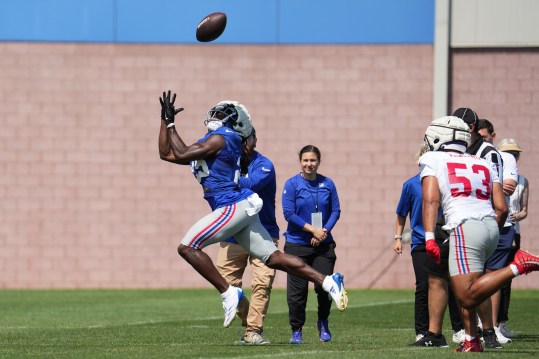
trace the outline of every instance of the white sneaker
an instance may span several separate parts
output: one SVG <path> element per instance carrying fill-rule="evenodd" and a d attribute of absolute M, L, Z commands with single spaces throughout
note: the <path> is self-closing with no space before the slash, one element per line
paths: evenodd
<path fill-rule="evenodd" d="M 329 294 L 335 303 L 338 310 L 343 311 L 347 308 L 348 300 L 347 294 L 345 290 L 344 285 L 343 275 L 337 272 L 330 276 L 327 276 L 323 283 L 323 287 Z"/>
<path fill-rule="evenodd" d="M 501 322 L 498 327 L 501 333 L 502 334 L 506 337 L 509 338 L 513 338 L 518 336 L 518 334 L 517 333 L 510 330 L 508 326 L 505 322 Z"/>
<path fill-rule="evenodd" d="M 496 334 L 496 336 L 500 344 L 503 344 L 510 343 L 512 340 L 504 336 L 500 331 L 499 327 L 496 327 L 495 325 L 494 329 Z"/>
<path fill-rule="evenodd" d="M 239 304 L 244 295 L 243 289 L 236 287 L 231 286 L 226 292 L 221 295 L 222 297 L 223 308 L 225 312 L 225 317 L 223 325 L 226 328 L 230 326 L 236 315 Z"/>
<path fill-rule="evenodd" d="M 453 335 L 452 340 L 454 343 L 459 344 L 463 342 L 465 338 L 465 331 L 466 330 L 462 329 L 459 331 L 454 331 Z"/>

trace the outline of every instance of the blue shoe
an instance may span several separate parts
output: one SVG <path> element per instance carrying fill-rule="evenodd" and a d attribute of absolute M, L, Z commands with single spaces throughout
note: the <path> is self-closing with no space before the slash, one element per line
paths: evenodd
<path fill-rule="evenodd" d="M 347 294 L 344 287 L 344 280 L 343 275 L 337 272 L 330 276 L 326 277 L 327 282 L 329 286 L 326 290 L 328 291 L 330 296 L 335 303 L 338 310 L 340 311 L 344 311 L 348 304 L 348 299 Z"/>
<path fill-rule="evenodd" d="M 300 329 L 292 332 L 292 336 L 290 340 L 290 344 L 302 344 L 302 330 Z"/>
<path fill-rule="evenodd" d="M 317 326 L 318 328 L 320 341 L 325 342 L 331 341 L 332 337 L 331 332 L 330 332 L 328 324 L 328 320 L 318 320 L 317 322 Z"/>

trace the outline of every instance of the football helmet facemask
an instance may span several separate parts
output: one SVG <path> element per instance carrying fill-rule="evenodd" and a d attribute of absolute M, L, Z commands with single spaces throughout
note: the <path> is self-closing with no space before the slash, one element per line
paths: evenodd
<path fill-rule="evenodd" d="M 446 116 L 434 120 L 427 129 L 424 138 L 425 145 L 427 146 L 430 151 L 435 151 L 453 146 L 450 145 L 456 145 L 454 149 L 461 149 L 464 145 L 464 150 L 469 146 L 471 141 L 470 128 L 462 119 L 454 116 Z"/>
<path fill-rule="evenodd" d="M 239 134 L 242 138 L 246 138 L 251 134 L 252 128 L 251 118 L 246 107 L 236 101 L 226 100 L 220 102 L 208 111 L 205 122 L 204 122 L 210 131 L 214 130 L 224 125 L 231 128 Z"/>

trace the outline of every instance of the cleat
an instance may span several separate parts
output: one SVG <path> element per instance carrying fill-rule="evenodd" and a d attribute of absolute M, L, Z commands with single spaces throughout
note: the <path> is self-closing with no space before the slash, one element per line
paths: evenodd
<path fill-rule="evenodd" d="M 500 331 L 498 327 L 494 327 L 494 328 L 496 335 L 497 338 L 500 344 L 504 344 L 512 342 L 510 341 L 512 340 L 508 338 L 503 335 Z"/>
<path fill-rule="evenodd" d="M 516 265 L 519 274 L 527 274 L 534 271 L 539 271 L 539 257 L 536 256 L 524 250 L 519 249 L 515 254 L 512 264 Z"/>
<path fill-rule="evenodd" d="M 225 317 L 223 325 L 227 329 L 233 321 L 236 316 L 237 311 L 239 304 L 244 296 L 243 289 L 231 286 L 227 292 L 223 293 L 222 298 L 223 308 L 225 312 Z M 229 292 L 231 287 L 232 290 L 233 291 L 225 296 L 224 294 Z"/>
<path fill-rule="evenodd" d="M 508 326 L 505 322 L 501 322 L 498 327 L 500 332 L 506 337 L 509 338 L 513 338 L 518 336 L 518 333 L 511 331 Z"/>
<path fill-rule="evenodd" d="M 331 286 L 328 291 L 330 296 L 333 300 L 335 302 L 336 306 L 339 311 L 343 311 L 347 308 L 348 300 L 347 294 L 344 287 L 344 280 L 343 275 L 337 272 L 329 277 L 331 284 Z"/>
<path fill-rule="evenodd" d="M 330 332 L 328 324 L 328 320 L 318 320 L 317 322 L 317 326 L 319 333 L 319 337 L 320 341 L 325 342 L 331 341 L 332 337 L 331 332 Z"/>
<path fill-rule="evenodd" d="M 242 344 L 247 345 L 267 345 L 271 343 L 260 334 L 254 331 L 248 331 L 250 332 L 246 332 L 240 341 Z"/>
<path fill-rule="evenodd" d="M 454 331 L 452 338 L 453 343 L 459 344 L 463 342 L 465 338 L 465 331 L 466 330 L 462 329 L 459 331 Z"/>
<path fill-rule="evenodd" d="M 470 341 L 466 340 L 465 340 L 461 343 L 460 347 L 454 350 L 454 352 L 483 352 L 483 348 L 479 339 L 479 337 L 476 337 Z"/>
<path fill-rule="evenodd" d="M 494 329 L 488 329 L 483 331 L 483 337 L 485 345 L 486 348 L 493 349 L 502 349 L 503 347 L 500 343 L 497 337 L 496 333 Z"/>
<path fill-rule="evenodd" d="M 424 347 L 434 347 L 447 348 L 448 346 L 445 336 L 442 334 L 436 334 L 431 332 L 427 332 L 425 336 L 423 336 L 415 342 L 409 345 L 411 346 Z"/>
<path fill-rule="evenodd" d="M 303 343 L 302 338 L 302 330 L 300 329 L 292 332 L 292 335 L 290 340 L 290 344 L 301 344 Z"/>

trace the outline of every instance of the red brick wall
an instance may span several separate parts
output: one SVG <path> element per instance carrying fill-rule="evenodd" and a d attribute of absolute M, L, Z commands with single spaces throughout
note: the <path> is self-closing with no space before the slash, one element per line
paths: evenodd
<path fill-rule="evenodd" d="M 522 247 L 539 254 L 539 242 L 536 235 L 539 231 L 539 224 L 537 220 L 537 208 L 539 208 L 539 190 L 537 186 L 539 182 L 539 145 L 536 138 L 539 131 L 539 55 L 539 49 L 521 49 L 499 50 L 463 50 L 455 51 L 452 57 L 453 71 L 451 83 L 453 92 L 452 107 L 472 107 L 478 114 L 480 118 L 485 118 L 492 122 L 496 131 L 495 146 L 504 138 L 516 138 L 524 151 L 518 163 L 520 173 L 526 176 L 530 182 L 529 217 L 521 222 Z M 513 286 L 539 288 L 539 282 L 535 274 L 516 279 Z"/>
<path fill-rule="evenodd" d="M 299 171 L 296 152 L 307 143 L 319 146 L 323 156 L 320 172 L 334 179 L 341 198 L 342 216 L 334 231 L 338 246 L 337 269 L 345 273 L 347 287 L 410 288 L 415 284 L 408 247 L 401 258 L 392 252 L 396 204 L 403 181 L 417 172 L 413 159 L 432 115 L 432 46 L 241 46 L 211 45 L 199 46 L 0 43 L 0 271 L 0 288 L 121 288 L 200 287 L 209 285 L 177 255 L 176 248 L 186 229 L 210 210 L 188 168 L 161 162 L 156 149 L 160 107 L 157 98 L 168 88 L 178 93 L 177 103 L 185 108 L 176 124 L 186 142 L 193 143 L 204 134 L 203 120 L 207 109 L 222 99 L 236 99 L 248 106 L 259 138 L 258 149 L 276 163 L 279 193 L 285 180 Z M 533 179 L 531 134 L 535 125 L 529 115 L 539 112 L 529 108 L 521 116 L 528 114 L 527 130 L 514 135 L 531 152 L 522 159 L 522 169 Z M 533 215 L 523 225 L 523 233 L 533 233 Z M 285 228 L 278 193 L 278 218 L 282 232 Z M 521 57 L 520 67 L 534 67 L 526 55 Z M 480 105 L 477 111 L 485 117 L 493 107 Z M 277 274 L 276 286 L 284 286 L 285 274 Z M 466 88 L 455 87 L 455 92 L 467 99 Z M 531 83 L 522 89 L 538 96 Z M 486 66 L 496 54 L 483 54 Z M 480 70 L 488 77 L 495 69 Z M 214 258 L 217 246 L 207 250 Z M 504 127 L 495 122 L 502 136 Z M 535 60 L 535 81 L 539 70 Z M 515 94 L 506 101 L 514 102 Z"/>

